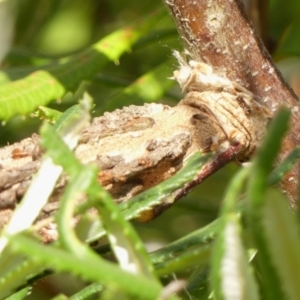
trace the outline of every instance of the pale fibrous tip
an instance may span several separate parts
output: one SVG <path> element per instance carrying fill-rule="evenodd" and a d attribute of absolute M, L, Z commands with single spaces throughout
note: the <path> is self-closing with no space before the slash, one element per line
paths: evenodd
<path fill-rule="evenodd" d="M 237 159 L 243 161 L 251 156 L 264 135 L 262 128 L 265 128 L 268 121 L 268 111 L 263 105 L 262 99 L 258 98 L 251 92 L 238 83 L 231 80 L 221 70 L 216 69 L 200 60 L 188 59 L 193 57 L 188 52 L 180 53 L 177 51 L 173 51 L 173 55 L 178 59 L 179 67 L 174 73 L 173 79 L 177 80 L 183 92 L 187 94 L 185 99 L 181 103 L 198 107 L 200 110 L 204 110 L 207 114 L 211 114 L 223 131 L 227 139 L 225 142 L 223 136 L 213 136 L 212 141 L 211 150 L 223 151 L 231 145 L 238 143 L 242 145 L 240 152 Z"/>

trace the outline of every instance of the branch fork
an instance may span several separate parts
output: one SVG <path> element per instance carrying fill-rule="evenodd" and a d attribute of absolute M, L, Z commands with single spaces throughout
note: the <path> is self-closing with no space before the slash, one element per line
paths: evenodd
<path fill-rule="evenodd" d="M 91 125 L 83 133 L 75 154 L 82 163 L 94 163 L 100 168 L 99 181 L 113 196 L 117 202 L 123 202 L 170 177 L 183 167 L 187 159 L 196 152 L 214 152 L 215 156 L 200 170 L 194 181 L 174 193 L 173 197 L 174 201 L 186 194 L 190 189 L 232 160 L 243 162 L 249 160 L 259 145 L 265 133 L 269 121 L 280 106 L 287 106 L 293 111 L 290 130 L 284 142 L 279 159 L 280 162 L 300 141 L 300 112 L 298 99 L 284 82 L 263 46 L 253 32 L 238 0 L 165 0 L 165 1 L 185 43 L 186 55 L 190 58 L 188 62 L 175 50 L 174 54 L 179 61 L 179 69 L 174 72 L 173 78 L 177 80 L 186 96 L 177 106 L 172 108 L 161 104 L 150 104 L 139 107 L 131 106 L 94 119 Z M 5 226 L 30 183 L 32 175 L 39 169 L 41 157 L 35 152 L 40 139 L 36 136 L 0 149 L 0 227 Z M 282 182 L 282 188 L 289 197 L 292 208 L 296 206 L 298 191 L 297 187 L 298 169 L 296 165 Z M 59 204 L 60 195 L 67 182 L 67 177 L 62 175 L 48 204 L 41 211 L 40 219 L 46 218 L 54 212 Z M 167 202 L 153 208 L 150 220 L 172 204 Z"/>
<path fill-rule="evenodd" d="M 211 137 L 211 151 L 216 151 L 223 152 L 232 144 L 240 143 L 243 146 L 237 158 L 240 162 L 249 160 L 252 155 L 264 136 L 271 113 L 265 105 L 262 99 L 256 96 L 239 84 L 219 75 L 214 72 L 212 67 L 202 62 L 191 60 L 187 63 L 177 51 L 173 51 L 180 65 L 180 69 L 174 72 L 174 79 L 176 79 L 181 87 L 183 92 L 187 93 L 185 97 L 179 104 L 189 105 L 198 108 L 200 112 L 205 112 L 209 114 L 212 122 L 217 122 L 222 130 L 218 135 Z"/>

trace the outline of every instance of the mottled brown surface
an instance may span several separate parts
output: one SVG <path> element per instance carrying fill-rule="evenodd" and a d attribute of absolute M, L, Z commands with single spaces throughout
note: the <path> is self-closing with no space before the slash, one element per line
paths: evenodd
<path fill-rule="evenodd" d="M 98 175 L 99 181 L 112 195 L 117 202 L 125 201 L 135 195 L 165 180 L 182 168 L 186 159 L 198 150 L 210 151 L 211 141 L 211 136 L 220 134 L 221 130 L 217 123 L 210 122 L 208 118 L 197 120 L 199 110 L 190 106 L 182 105 L 173 108 L 160 104 L 147 104 L 141 107 L 132 106 L 110 113 L 105 113 L 103 117 L 95 118 L 90 126 L 83 132 L 81 140 L 75 151 L 76 155 L 80 161 L 86 164 L 96 164 L 101 170 Z M 22 197 L 31 181 L 31 177 L 39 168 L 42 157 L 42 151 L 39 145 L 39 137 L 35 135 L 18 143 L 0 149 L 0 206 L 1 212 L 0 227 L 6 224 L 16 205 Z M 67 182 L 67 176 L 63 175 L 59 180 L 49 202 L 42 211 L 40 218 L 47 218 L 58 208 L 60 195 Z M 146 214 L 141 220 L 147 221 Z M 16 153 L 23 153 L 17 157 Z"/>
<path fill-rule="evenodd" d="M 211 84 L 205 86 L 200 84 L 202 90 L 195 89 L 194 81 L 187 80 L 191 88 L 183 101 L 174 108 L 159 104 L 127 107 L 94 119 L 91 125 L 84 132 L 75 153 L 79 160 L 86 164 L 96 164 L 101 170 L 98 175 L 99 181 L 113 196 L 117 202 L 122 202 L 170 177 L 180 169 L 188 157 L 197 151 L 207 152 L 216 151 L 215 155 L 199 173 L 193 181 L 174 193 L 172 198 L 178 200 L 194 186 L 233 159 L 246 160 L 256 147 L 261 137 L 257 138 L 260 133 L 253 118 L 254 135 L 247 133 L 248 127 L 233 112 L 227 111 L 234 117 L 226 119 L 231 127 L 226 129 L 216 113 L 217 107 L 211 108 L 204 99 L 208 94 L 226 93 L 233 99 L 232 106 L 242 110 L 246 117 L 255 117 L 255 106 L 250 108 L 248 103 L 259 103 L 258 107 L 266 108 L 271 117 L 282 105 L 292 108 L 292 118 L 290 131 L 285 140 L 280 156 L 280 161 L 299 141 L 299 104 L 297 98 L 284 82 L 261 43 L 254 34 L 242 10 L 240 2 L 232 0 L 165 0 L 178 27 L 189 53 L 190 59 L 202 62 L 212 67 L 214 73 L 220 80 L 225 79 L 225 85 L 214 89 Z M 39 144 L 39 136 L 32 137 L 0 149 L 0 228 L 7 223 L 16 205 L 22 197 L 31 181 L 32 176 L 39 168 L 43 152 Z M 49 202 L 42 211 L 40 218 L 45 218 L 53 213 L 59 205 L 59 198 L 68 180 L 64 174 L 59 180 Z M 290 196 L 292 207 L 296 205 L 298 173 L 296 166 L 286 177 L 282 185 L 283 190 Z M 151 219 L 172 204 L 167 202 L 142 216 L 143 221 Z M 42 227 L 44 242 L 53 240 L 55 228 Z M 242 143 L 238 138 L 240 131 L 244 131 Z M 258 123 L 265 127 L 265 115 L 261 114 L 263 123 Z M 197 79 L 197 74 L 191 79 Z"/>
<path fill-rule="evenodd" d="M 201 61 L 212 66 L 219 75 L 228 77 L 231 80 L 240 84 L 257 96 L 263 99 L 263 100 L 272 113 L 276 112 L 280 106 L 285 106 L 291 108 L 292 114 L 291 124 L 289 133 L 284 142 L 280 156 L 281 161 L 292 148 L 299 144 L 300 122 L 298 121 L 300 117 L 299 103 L 297 98 L 293 92 L 284 81 L 281 75 L 275 66 L 260 40 L 258 39 L 248 21 L 243 9 L 241 2 L 236 0 L 164 0 L 177 26 L 186 48 L 189 52 L 192 59 Z M 286 177 L 282 184 L 282 189 L 290 197 L 292 206 L 295 207 L 297 200 L 298 164 Z"/>

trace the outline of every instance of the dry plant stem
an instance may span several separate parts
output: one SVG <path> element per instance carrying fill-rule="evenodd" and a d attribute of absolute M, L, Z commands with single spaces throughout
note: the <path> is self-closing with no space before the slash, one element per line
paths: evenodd
<path fill-rule="evenodd" d="M 236 159 L 241 150 L 241 144 L 235 144 L 237 145 L 232 145 L 227 149 L 223 152 L 217 155 L 215 159 L 204 166 L 204 167 L 194 179 L 194 180 L 190 182 L 178 190 L 173 193 L 172 201 L 163 203 L 159 206 L 153 208 L 153 212 L 155 216 L 159 215 L 167 209 L 176 201 L 182 198 L 196 186 L 202 182 L 211 175 L 224 166 L 229 162 Z"/>
<path fill-rule="evenodd" d="M 105 113 L 103 117 L 95 118 L 90 126 L 83 132 L 81 141 L 74 153 L 85 164 L 96 164 L 101 170 L 98 175 L 99 181 L 112 195 L 117 202 L 123 202 L 170 177 L 182 168 L 187 158 L 197 151 L 216 153 L 214 157 L 199 173 L 194 180 L 174 193 L 171 202 L 175 201 L 184 195 L 194 186 L 202 181 L 231 160 L 247 161 L 259 144 L 267 126 L 268 118 L 274 114 L 281 105 L 289 106 L 293 112 L 290 131 L 284 142 L 280 157 L 280 161 L 299 141 L 299 105 L 296 97 L 284 82 L 267 53 L 253 32 L 239 2 L 231 0 L 165 0 L 184 40 L 191 60 L 187 63 L 176 51 L 175 54 L 179 61 L 179 70 L 173 73 L 187 96 L 174 108 L 159 104 L 145 105 L 141 107 L 132 106 L 110 113 Z M 39 168 L 43 152 L 39 146 L 39 136 L 34 136 L 0 150 L 0 229 L 8 222 L 15 206 L 25 193 L 33 175 Z M 48 204 L 43 209 L 39 219 L 45 219 L 58 208 L 60 195 L 68 180 L 67 176 L 62 175 Z M 296 204 L 298 169 L 294 168 L 281 185 L 290 198 L 292 206 Z M 147 221 L 159 214 L 173 203 L 167 202 L 141 217 L 143 221 Z M 44 241 L 50 241 L 51 236 L 45 230 L 42 234 Z"/>
<path fill-rule="evenodd" d="M 293 92 L 284 81 L 261 42 L 254 32 L 244 12 L 243 6 L 239 0 L 164 0 L 177 26 L 185 47 L 188 51 L 191 59 L 203 62 L 213 67 L 214 71 L 221 76 L 226 77 L 246 88 L 263 101 L 273 115 L 282 105 L 291 108 L 292 114 L 289 132 L 284 141 L 279 158 L 280 162 L 299 142 L 300 136 L 300 112 L 298 99 Z M 296 206 L 297 200 L 298 164 L 287 175 L 281 185 L 283 191 L 289 196 L 292 207 Z"/>
<path fill-rule="evenodd" d="M 202 113 L 199 119 L 199 109 L 182 104 L 173 108 L 160 104 L 147 104 L 141 107 L 132 106 L 110 113 L 105 113 L 103 117 L 95 118 L 90 126 L 83 132 L 81 141 L 75 152 L 80 161 L 86 164 L 97 164 L 101 170 L 98 176 L 99 180 L 118 202 L 122 202 L 170 177 L 181 168 L 188 157 L 197 151 L 211 151 L 212 140 L 211 136 L 225 136 L 218 123 L 212 121 L 209 114 Z M 24 194 L 31 180 L 32 175 L 38 170 L 42 157 L 42 151 L 39 146 L 39 137 L 35 134 L 33 137 L 0 149 L 0 227 L 5 225 L 13 212 L 15 206 Z M 59 198 L 63 189 L 67 182 L 67 177 L 62 175 L 49 202 L 44 208 L 40 217 L 42 219 L 46 218 L 56 210 L 59 204 Z M 218 169 L 222 164 L 217 163 L 212 169 L 206 170 L 202 180 Z M 226 160 L 226 162 L 234 158 L 237 152 Z M 215 157 L 216 161 L 222 153 L 218 153 Z M 150 219 L 156 215 L 154 210 Z M 186 193 L 189 188 L 184 187 Z"/>

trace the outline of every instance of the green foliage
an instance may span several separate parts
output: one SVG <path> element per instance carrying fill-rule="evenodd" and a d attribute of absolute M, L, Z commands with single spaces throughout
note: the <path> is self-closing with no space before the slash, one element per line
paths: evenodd
<path fill-rule="evenodd" d="M 39 105 L 46 105 L 50 100 L 62 98 L 67 91 L 74 90 L 84 79 L 89 79 L 98 72 L 110 61 L 116 62 L 122 54 L 130 49 L 134 42 L 147 33 L 158 19 L 157 14 L 142 22 L 142 24 L 138 23 L 135 28 L 127 28 L 115 32 L 107 36 L 84 51 L 70 58 L 65 62 L 48 66 L 32 73 L 24 78 L 0 86 L 1 103 L 0 110 L 0 119 L 7 120 L 16 114 L 27 114 L 32 111 Z"/>
<path fill-rule="evenodd" d="M 294 149 L 281 165 L 273 170 L 273 164 L 279 151 L 281 140 L 288 127 L 288 112 L 283 110 L 272 123 L 263 145 L 252 165 L 237 172 L 227 185 L 224 195 L 221 187 L 229 176 L 231 166 L 223 173 L 218 173 L 199 193 L 193 193 L 155 221 L 142 226 L 130 221 L 165 199 L 171 200 L 174 191 L 191 181 L 210 157 L 197 152 L 176 175 L 155 187 L 117 206 L 106 191 L 97 184 L 97 168 L 82 165 L 70 151 L 76 146 L 81 126 L 89 119 L 88 107 L 93 97 L 96 113 L 112 110 L 125 105 L 164 100 L 168 105 L 181 97 L 170 79 L 173 67 L 169 48 L 164 47 L 165 43 L 176 49 L 180 47 L 171 20 L 158 2 L 132 0 L 123 4 L 119 1 L 103 1 L 100 6 L 92 1 L 45 1 L 27 0 L 20 3 L 16 26 L 15 43 L 3 64 L 3 69 L 0 73 L 0 120 L 9 122 L 3 129 L 2 144 L 20 138 L 19 131 L 25 136 L 42 124 L 37 118 L 33 127 L 31 118 L 24 120 L 17 115 L 31 115 L 46 121 L 39 131 L 46 151 L 43 167 L 36 177 L 38 184 L 33 184 L 16 211 L 16 217 L 0 235 L 0 298 L 13 299 L 210 299 L 300 299 L 299 279 L 300 257 L 299 221 L 287 206 L 287 199 L 271 186 L 279 182 L 300 156 L 298 148 Z M 279 0 L 271 0 L 270 5 L 270 33 L 275 42 L 276 56 L 299 55 L 299 1 L 293 0 L 286 10 L 286 3 Z M 55 216 L 59 238 L 51 245 L 40 245 L 33 222 L 61 172 L 68 174 L 69 182 L 60 200 L 60 206 Z M 63 37 L 74 17 L 78 23 L 68 34 L 78 36 L 78 41 L 72 45 L 67 40 L 52 46 L 54 36 Z M 44 288 L 39 287 L 41 277 L 58 286 L 56 295 L 41 294 Z M 80 283 L 75 289 L 67 279 L 60 286 L 55 276 L 66 274 Z M 164 241 L 153 253 L 147 250 L 147 241 L 155 242 Z M 75 229 L 71 222 L 74 216 L 82 217 Z M 103 243 L 94 250 L 89 245 L 100 239 Z M 80 206 L 75 205 L 83 194 L 87 198 Z M 177 282 L 177 277 L 185 279 L 185 288 Z M 47 188 L 41 193 L 40 186 L 42 181 Z M 89 214 L 91 207 L 97 214 Z M 37 13 L 43 11 L 43 19 Z M 139 20 L 128 26 L 135 18 Z"/>
<path fill-rule="evenodd" d="M 77 124 L 83 121 L 77 108 L 71 113 L 67 112 L 60 118 L 64 121 L 59 128 L 61 138 L 50 125 L 46 124 L 41 128 L 42 144 L 46 150 L 46 156 L 51 157 L 56 165 L 60 165 L 70 176 L 69 183 L 62 196 L 60 207 L 56 215 L 57 228 L 59 235 L 58 241 L 52 245 L 42 245 L 30 233 L 31 223 L 28 223 L 28 210 L 23 208 L 33 199 L 25 196 L 20 210 L 18 228 L 27 229 L 27 233 L 7 229 L 2 234 L 1 239 L 7 239 L 7 246 L 2 253 L 0 264 L 2 272 L 0 283 L 1 297 L 7 296 L 16 288 L 25 284 L 29 278 L 48 268 L 56 272 L 69 272 L 83 279 L 94 283 L 80 292 L 85 300 L 90 294 L 105 291 L 104 296 L 109 291 L 112 298 L 120 293 L 141 299 L 156 299 L 164 292 L 156 276 L 163 276 L 182 271 L 197 265 L 204 270 L 211 264 L 211 288 L 216 299 L 231 299 L 236 296 L 240 299 L 259 299 L 259 289 L 266 299 L 297 299 L 300 294 L 298 286 L 298 270 L 300 266 L 300 244 L 298 223 L 287 207 L 286 202 L 274 192 L 268 192 L 269 173 L 274 159 L 279 149 L 281 138 L 287 129 L 288 119 L 288 112 L 283 110 L 270 127 L 266 140 L 252 166 L 241 170 L 232 181 L 226 193 L 220 218 L 213 223 L 149 255 L 133 227 L 126 219 L 158 203 L 150 201 L 156 197 L 158 202 L 167 197 L 178 187 L 192 179 L 196 171 L 205 160 L 198 154 L 191 158 L 184 169 L 166 182 L 144 193 L 122 206 L 117 206 L 106 192 L 97 184 L 97 168 L 81 165 L 61 139 L 77 130 Z M 87 195 L 85 208 L 93 207 L 97 209 L 111 247 L 120 265 L 109 262 L 91 250 L 78 236 L 71 224 L 71 220 L 75 213 L 76 200 L 83 193 Z M 243 233 L 251 236 L 250 245 L 256 249 L 257 269 L 259 276 L 254 277 L 252 267 L 248 262 L 247 245 L 243 240 Z M 239 207 L 238 202 L 246 180 L 247 181 L 246 210 Z M 247 226 L 243 227 L 240 220 L 241 212 L 249 221 Z M 206 276 L 197 283 L 202 285 L 208 280 Z M 128 208 L 136 212 L 125 215 Z M 49 182 L 49 175 L 38 175 L 44 177 Z M 28 291 L 23 289 L 13 296 L 17 297 L 21 291 Z M 32 188 L 39 191 L 39 185 Z M 175 299 L 179 298 L 169 295 Z"/>

